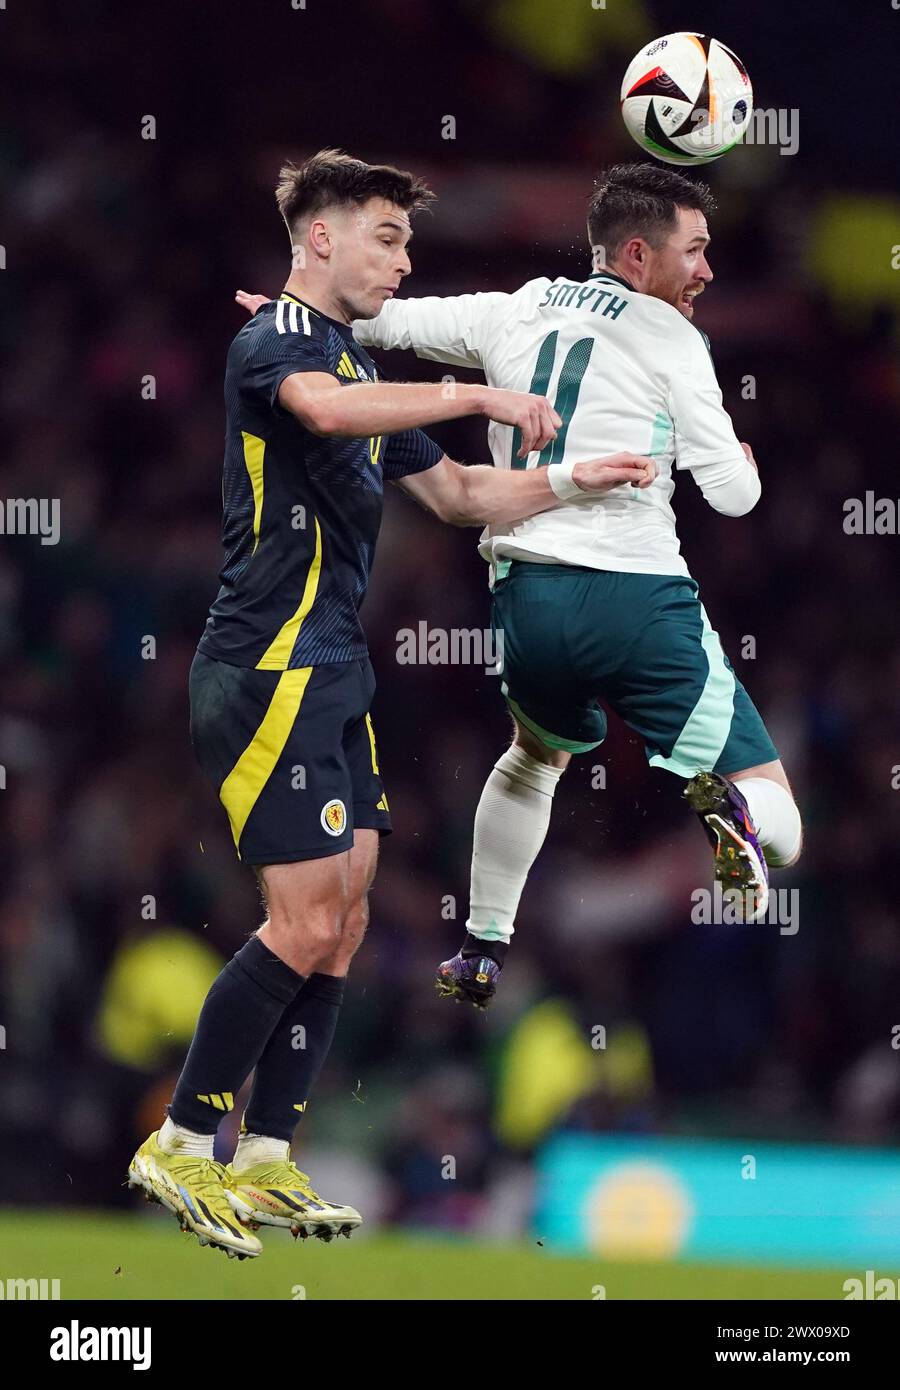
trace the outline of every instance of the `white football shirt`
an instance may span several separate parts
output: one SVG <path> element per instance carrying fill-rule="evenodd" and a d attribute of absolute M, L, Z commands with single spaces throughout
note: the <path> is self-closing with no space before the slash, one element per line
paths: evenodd
<path fill-rule="evenodd" d="M 625 450 L 655 458 L 660 474 L 644 491 L 624 484 L 603 495 L 589 494 L 517 523 L 489 526 L 482 534 L 479 553 L 494 564 L 505 558 L 564 563 L 614 571 L 671 575 L 689 573 L 680 551 L 671 502 L 675 468 L 691 472 L 712 507 L 729 515 L 742 515 L 754 506 L 761 492 L 758 474 L 746 459 L 727 413 L 704 336 L 672 305 L 633 290 L 619 277 L 603 270 L 582 280 L 536 278 L 511 294 L 496 292 L 387 301 L 376 319 L 355 321 L 354 336 L 367 347 L 413 349 L 418 356 L 456 366 L 481 368 L 490 386 L 548 396 L 564 421 L 556 440 L 523 462 L 515 459 L 521 441 L 512 427 L 490 422 L 488 436 L 494 466 L 506 468 L 588 460 Z"/>

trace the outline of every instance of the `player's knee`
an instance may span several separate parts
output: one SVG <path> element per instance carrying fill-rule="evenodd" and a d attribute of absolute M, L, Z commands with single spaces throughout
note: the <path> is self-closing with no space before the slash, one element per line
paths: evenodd
<path fill-rule="evenodd" d="M 562 772 L 567 766 L 572 756 L 567 750 L 550 747 L 534 736 L 529 735 L 525 738 L 517 736 L 510 748 L 518 751 L 540 765 L 550 767 Z"/>
<path fill-rule="evenodd" d="M 350 955 L 354 954 L 361 944 L 369 922 L 369 908 L 367 895 L 363 895 L 350 905 L 344 917 L 341 934 L 341 947 Z"/>
<path fill-rule="evenodd" d="M 339 902 L 326 902 L 315 904 L 290 901 L 269 905 L 269 924 L 274 942 L 282 944 L 292 953 L 301 947 L 304 954 L 316 959 L 332 953 L 340 941 L 343 916 L 343 905 Z"/>
<path fill-rule="evenodd" d="M 341 930 L 342 914 L 340 906 L 331 906 L 310 914 L 307 920 L 306 937 L 311 953 L 315 954 L 320 959 L 332 953 L 341 940 Z"/>
<path fill-rule="evenodd" d="M 495 769 L 508 777 L 510 781 L 552 797 L 569 758 L 569 754 L 563 754 L 566 762 L 550 761 L 536 758 L 516 742 L 495 762 Z"/>
<path fill-rule="evenodd" d="M 528 728 L 514 718 L 515 733 L 511 749 L 517 749 L 537 762 L 563 771 L 571 759 L 571 754 L 566 750 L 549 746 Z"/>
<path fill-rule="evenodd" d="M 770 782 L 770 793 L 772 800 L 772 809 L 769 822 L 769 831 L 764 850 L 769 867 L 779 869 L 793 867 L 800 858 L 803 847 L 803 828 L 800 810 L 789 789 L 778 782 Z"/>
<path fill-rule="evenodd" d="M 765 851 L 767 862 L 770 868 L 788 868 L 794 866 L 801 857 L 804 846 L 804 830 L 798 808 L 796 814 L 796 840 L 793 848 L 780 854 L 767 845 Z"/>

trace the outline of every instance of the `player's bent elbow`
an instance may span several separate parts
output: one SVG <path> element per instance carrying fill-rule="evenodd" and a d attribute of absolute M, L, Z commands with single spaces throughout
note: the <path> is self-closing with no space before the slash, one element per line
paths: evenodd
<path fill-rule="evenodd" d="M 732 517 L 741 517 L 753 510 L 761 495 L 761 490 L 758 484 L 754 487 L 737 489 L 733 487 L 709 489 L 705 495 L 710 506 L 720 514 Z"/>
<path fill-rule="evenodd" d="M 302 410 L 294 412 L 309 431 L 320 437 L 334 436 L 340 432 L 341 419 L 336 403 L 328 399 L 333 393 L 329 392 L 321 397 L 313 397 L 304 403 Z"/>
<path fill-rule="evenodd" d="M 315 435 L 322 437 L 337 434 L 340 428 L 339 402 L 334 398 L 340 395 L 340 390 L 316 391 L 299 387 L 290 379 L 283 384 L 279 394 L 279 403 L 293 415 L 308 430 Z"/>
<path fill-rule="evenodd" d="M 455 527 L 465 527 L 485 524 L 473 517 L 465 507 L 464 499 L 454 498 L 442 501 L 433 507 L 434 512 L 438 519 L 445 523 Z"/>
<path fill-rule="evenodd" d="M 742 500 L 728 500 L 707 498 L 711 505 L 719 514 L 735 518 L 741 517 L 748 514 L 755 506 L 758 499 Z"/>
<path fill-rule="evenodd" d="M 485 524 L 485 519 L 475 514 L 478 506 L 474 490 L 474 473 L 459 463 L 452 461 L 450 486 L 446 488 L 442 496 L 437 500 L 436 509 L 437 514 L 443 522 L 456 527 L 464 527 Z"/>

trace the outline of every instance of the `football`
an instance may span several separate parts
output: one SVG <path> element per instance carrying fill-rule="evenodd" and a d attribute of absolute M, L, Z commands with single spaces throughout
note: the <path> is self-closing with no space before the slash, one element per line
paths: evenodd
<path fill-rule="evenodd" d="M 628 131 L 643 149 L 658 159 L 671 164 L 700 165 L 719 158 L 741 140 L 748 128 L 752 113 L 752 88 L 748 72 L 739 58 L 721 42 L 706 35 L 680 31 L 657 39 L 642 49 L 628 66 L 621 88 L 621 110 Z"/>

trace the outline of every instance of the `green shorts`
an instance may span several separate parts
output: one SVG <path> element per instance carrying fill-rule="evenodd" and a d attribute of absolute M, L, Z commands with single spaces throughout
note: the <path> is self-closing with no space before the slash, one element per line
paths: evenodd
<path fill-rule="evenodd" d="M 586 753 L 604 741 L 608 726 L 601 700 L 644 740 L 649 763 L 688 779 L 700 771 L 735 772 L 779 758 L 760 716 L 729 662 L 699 600 L 697 583 L 688 577 L 611 572 L 572 566 L 515 561 L 493 590 L 492 623 L 501 651 L 502 690 L 515 717 L 550 747 Z"/>

